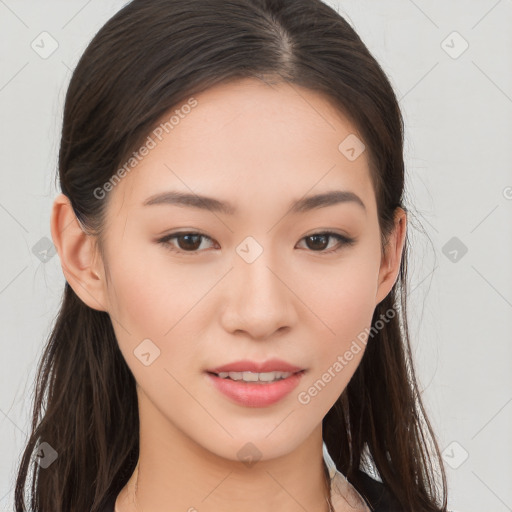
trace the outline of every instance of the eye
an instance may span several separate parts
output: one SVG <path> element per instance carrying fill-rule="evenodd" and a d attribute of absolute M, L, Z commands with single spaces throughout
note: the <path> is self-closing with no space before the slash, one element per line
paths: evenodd
<path fill-rule="evenodd" d="M 314 248 L 312 252 L 329 253 L 333 253 L 339 251 L 344 247 L 353 245 L 355 243 L 355 239 L 330 231 L 325 231 L 312 234 L 301 239 L 306 241 L 306 245 Z M 326 241 L 333 238 L 338 240 L 338 244 L 333 249 L 327 250 L 324 249 L 330 245 Z"/>
<path fill-rule="evenodd" d="M 173 252 L 182 253 L 187 253 L 193 255 L 200 254 L 197 250 L 201 245 L 201 239 L 206 239 L 212 241 L 212 239 L 206 235 L 198 232 L 182 232 L 168 235 L 158 240 L 158 243 L 160 243 Z M 178 249 L 170 242 L 175 239 L 178 243 Z"/>
<path fill-rule="evenodd" d="M 203 240 L 214 241 L 209 237 L 199 232 L 183 232 L 170 234 L 158 240 L 158 242 L 171 251 L 182 254 L 196 255 L 200 253 L 199 249 Z M 306 245 L 314 252 L 327 253 L 325 254 L 337 252 L 345 246 L 350 246 L 355 243 L 355 239 L 330 231 L 324 231 L 305 236 L 302 240 L 306 241 Z M 330 244 L 325 242 L 331 239 L 335 239 L 339 242 L 333 249 L 325 250 Z M 176 240 L 178 247 L 170 242 Z"/>

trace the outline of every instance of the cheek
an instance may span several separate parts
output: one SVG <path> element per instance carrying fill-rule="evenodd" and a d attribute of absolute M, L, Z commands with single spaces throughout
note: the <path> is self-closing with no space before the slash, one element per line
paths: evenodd
<path fill-rule="evenodd" d="M 171 296 L 165 298 L 163 283 L 156 278 L 156 273 L 148 272 L 145 267 L 138 267 L 134 268 L 126 262 L 115 266 L 111 273 L 112 277 L 112 286 L 109 296 L 110 305 L 117 321 L 129 332 L 136 337 L 148 337 L 162 332 L 165 323 L 170 323 L 172 313 L 175 309 Z M 163 314 L 162 302 L 166 303 L 167 316 Z"/>
<path fill-rule="evenodd" d="M 312 319 L 319 341 L 313 354 L 312 365 L 314 373 L 302 389 L 305 393 L 303 402 L 321 408 L 329 408 L 345 388 L 360 363 L 366 348 L 366 341 L 375 308 L 375 298 L 377 289 L 378 259 L 365 251 L 355 251 L 335 268 L 324 269 L 312 277 L 302 282 L 301 296 L 307 297 L 306 303 L 316 318 Z"/>
<path fill-rule="evenodd" d="M 193 305 L 198 302 L 197 294 L 182 282 L 183 276 L 178 273 L 162 278 L 162 273 L 153 265 L 135 266 L 129 261 L 125 261 L 114 267 L 111 272 L 113 285 L 110 296 L 113 308 L 113 325 L 120 350 L 136 381 L 147 396 L 152 398 L 165 396 L 174 403 L 179 403 L 185 399 L 182 388 L 177 382 L 184 381 L 182 368 L 193 367 L 195 344 L 188 342 L 195 337 L 188 319 L 194 314 Z"/>
<path fill-rule="evenodd" d="M 297 399 L 309 412 L 317 417 L 325 415 L 345 389 L 360 363 L 366 348 L 366 342 L 375 306 L 373 300 L 375 291 L 372 283 L 352 276 L 352 279 L 334 280 L 322 288 L 315 291 L 314 303 L 322 322 L 318 322 L 318 340 L 311 362 L 312 373 L 300 388 Z"/>
<path fill-rule="evenodd" d="M 325 292 L 323 296 L 318 296 L 319 309 L 322 313 L 326 322 L 335 333 L 342 333 L 352 326 L 365 325 L 371 317 L 375 304 L 375 285 L 367 280 L 361 279 L 354 276 L 347 276 L 350 278 L 344 279 L 342 275 L 339 279 L 333 278 L 329 283 L 325 285 Z"/>
<path fill-rule="evenodd" d="M 110 272 L 112 285 L 109 291 L 109 303 L 116 318 L 134 337 L 162 337 L 181 319 L 205 291 L 197 281 L 190 278 L 190 273 L 185 272 L 182 266 L 170 263 L 166 260 L 165 249 L 157 247 L 137 248 L 134 243 L 130 250 L 127 242 L 121 253 L 127 255 L 112 262 Z"/>
<path fill-rule="evenodd" d="M 110 265 L 111 286 L 109 288 L 109 304 L 115 332 L 121 351 L 137 380 L 147 373 L 137 357 L 143 346 L 159 355 L 151 364 L 150 369 L 168 369 L 173 371 L 182 364 L 188 365 L 193 358 L 196 347 L 189 341 L 196 339 L 198 317 L 211 299 L 207 292 L 215 282 L 210 273 L 209 278 L 190 271 L 186 271 L 184 266 L 177 264 L 172 265 L 166 260 L 165 249 L 161 249 L 163 255 L 154 249 L 141 251 L 123 249 L 123 253 L 128 255 L 115 261 Z M 147 339 L 151 340 L 153 344 L 140 345 Z"/>
<path fill-rule="evenodd" d="M 334 344 L 341 343 L 349 336 L 354 336 L 370 323 L 375 307 L 377 288 L 378 262 L 355 251 L 350 257 L 335 267 L 327 268 L 313 274 L 302 282 L 301 296 L 307 297 L 307 304 L 312 312 L 322 321 L 327 340 L 332 339 Z"/>

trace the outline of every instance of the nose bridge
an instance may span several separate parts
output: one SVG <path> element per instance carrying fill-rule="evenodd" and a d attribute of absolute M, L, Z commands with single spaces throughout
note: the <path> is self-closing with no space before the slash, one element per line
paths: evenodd
<path fill-rule="evenodd" d="M 229 295 L 228 314 L 230 329 L 239 330 L 245 330 L 255 337 L 266 336 L 279 328 L 292 324 L 292 295 L 285 285 L 286 280 L 285 276 L 281 276 L 283 266 L 283 262 L 276 261 L 271 250 L 265 248 L 254 237 L 248 237 L 237 246 L 232 275 L 234 289 Z"/>
<path fill-rule="evenodd" d="M 249 237 L 237 247 L 237 252 L 239 256 L 235 265 L 235 272 L 240 275 L 242 283 L 239 292 L 244 299 L 244 303 L 248 305 L 252 304 L 259 307 L 267 305 L 269 308 L 278 305 L 273 303 L 277 300 L 283 299 L 282 283 L 276 276 L 276 262 L 270 249 L 264 249 L 253 237 Z"/>

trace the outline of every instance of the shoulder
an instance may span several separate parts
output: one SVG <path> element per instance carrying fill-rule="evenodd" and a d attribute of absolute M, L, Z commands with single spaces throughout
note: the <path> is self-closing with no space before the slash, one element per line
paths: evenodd
<path fill-rule="evenodd" d="M 374 512 L 405 512 L 388 487 L 381 482 L 373 478 L 361 470 L 357 471 L 361 482 L 357 489 L 368 503 Z"/>

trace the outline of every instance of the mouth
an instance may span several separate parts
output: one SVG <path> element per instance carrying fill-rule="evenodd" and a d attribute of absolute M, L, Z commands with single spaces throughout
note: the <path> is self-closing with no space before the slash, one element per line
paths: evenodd
<path fill-rule="evenodd" d="M 206 375 L 210 384 L 225 397 L 226 397 L 232 402 L 245 407 L 266 407 L 277 403 L 282 400 L 294 390 L 299 384 L 306 371 L 305 369 L 297 369 L 294 371 L 280 371 L 282 370 L 258 372 L 249 370 L 243 371 L 207 371 Z"/>
<path fill-rule="evenodd" d="M 238 373 L 245 374 L 253 373 L 260 374 L 278 373 L 291 374 L 304 370 L 305 369 L 282 360 L 274 358 L 263 362 L 259 362 L 248 360 L 241 360 L 206 370 L 210 373 L 218 375 L 222 374 L 225 377 L 233 378 L 233 380 L 239 380 Z M 264 376 L 264 378 L 268 378 L 268 376 Z M 248 375 L 249 379 L 252 376 Z"/>
<path fill-rule="evenodd" d="M 238 372 L 206 372 L 221 379 L 228 379 L 237 382 L 263 385 L 266 384 L 276 382 L 287 379 L 293 375 L 304 373 L 306 370 L 301 370 L 294 372 L 273 371 L 269 372 L 254 372 L 250 371 Z"/>

